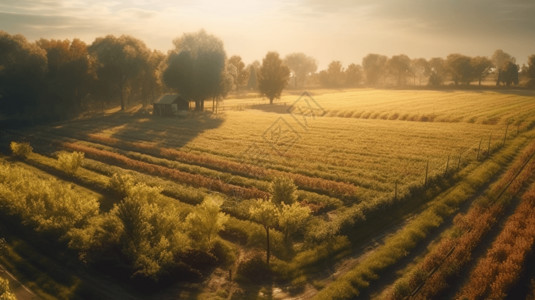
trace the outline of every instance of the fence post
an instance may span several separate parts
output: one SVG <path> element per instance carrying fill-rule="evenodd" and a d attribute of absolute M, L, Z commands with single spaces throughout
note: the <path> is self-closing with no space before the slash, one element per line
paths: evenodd
<path fill-rule="evenodd" d="M 508 122 L 507 124 L 504 136 L 503 146 L 505 146 L 505 142 L 506 142 L 507 135 L 509 124 Z"/>

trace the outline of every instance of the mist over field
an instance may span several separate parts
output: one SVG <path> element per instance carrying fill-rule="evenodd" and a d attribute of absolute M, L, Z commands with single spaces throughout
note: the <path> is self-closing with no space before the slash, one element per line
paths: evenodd
<path fill-rule="evenodd" d="M 535 4 L 528 0 L 415 1 L 237 1 L 131 1 L 26 0 L 0 2 L 0 299 L 530 299 L 535 297 L 535 182 L 535 43 L 533 39 Z"/>

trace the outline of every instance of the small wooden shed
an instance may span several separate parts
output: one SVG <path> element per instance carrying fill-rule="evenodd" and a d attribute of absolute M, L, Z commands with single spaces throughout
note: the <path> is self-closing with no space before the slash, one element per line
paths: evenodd
<path fill-rule="evenodd" d="M 180 95 L 174 94 L 168 94 L 161 97 L 158 101 L 153 104 L 153 115 L 166 116 L 172 116 L 178 114 L 179 111 L 185 111 L 189 110 L 189 101 Z"/>

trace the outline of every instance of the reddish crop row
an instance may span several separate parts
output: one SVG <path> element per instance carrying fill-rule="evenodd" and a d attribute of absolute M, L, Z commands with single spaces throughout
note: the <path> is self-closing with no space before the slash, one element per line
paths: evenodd
<path fill-rule="evenodd" d="M 84 152 L 87 156 L 99 160 L 104 161 L 126 167 L 153 175 L 164 177 L 197 187 L 202 187 L 221 192 L 225 194 L 245 199 L 250 198 L 267 198 L 269 194 L 256 188 L 246 188 L 225 183 L 219 180 L 207 177 L 197 174 L 192 174 L 169 168 L 136 160 L 127 157 L 123 155 L 108 151 L 96 149 L 91 147 L 74 143 L 63 143 L 64 147 L 71 150 Z"/>
<path fill-rule="evenodd" d="M 182 162 L 190 164 L 197 164 L 206 167 L 222 171 L 229 172 L 260 179 L 268 179 L 273 177 L 282 176 L 288 177 L 293 179 L 296 185 L 309 190 L 319 192 L 326 192 L 335 196 L 350 197 L 356 194 L 357 188 L 352 184 L 307 176 L 299 174 L 267 169 L 249 164 L 227 160 L 224 160 L 169 148 L 163 148 L 148 143 L 132 142 L 122 140 L 97 134 L 88 134 L 89 139 L 111 146 L 116 146 L 129 148 L 140 149 L 154 155 L 159 155 Z"/>
<path fill-rule="evenodd" d="M 417 292 L 414 298 L 433 298 L 443 291 L 448 287 L 448 280 L 461 272 L 463 266 L 471 260 L 471 253 L 480 242 L 483 235 L 490 229 L 514 194 L 518 192 L 533 173 L 535 166 L 535 160 L 531 159 L 535 152 L 535 141 L 529 144 L 522 153 L 518 155 L 511 165 L 495 184 L 491 186 L 489 191 L 485 196 L 478 198 L 467 214 L 457 216 L 454 221 L 454 226 L 451 235 L 442 239 L 434 248 L 416 267 L 401 280 L 397 281 L 389 298 L 402 299 L 410 296 L 412 292 Z M 504 197 L 496 197 L 504 191 Z"/>
<path fill-rule="evenodd" d="M 482 259 L 471 273 L 469 281 L 464 287 L 457 299 L 502 299 L 507 296 L 507 292 L 519 276 L 523 268 L 523 264 L 528 253 L 530 252 L 535 240 L 535 184 L 531 189 L 523 195 L 522 202 L 518 207 L 515 213 L 508 220 L 504 228 L 493 244 L 484 259 Z"/>
<path fill-rule="evenodd" d="M 426 257 L 411 281 L 411 286 L 415 287 L 424 282 L 415 298 L 422 299 L 433 299 L 448 287 L 448 281 L 460 273 L 465 265 L 472 259 L 471 254 L 482 238 L 497 221 L 512 197 L 517 194 L 528 179 L 532 177 L 535 169 L 535 160 L 529 160 L 535 151 L 535 141 L 529 147 L 516 162 L 492 189 L 488 196 L 484 200 L 474 204 L 467 214 L 457 216 L 454 221 L 454 230 L 457 234 L 444 240 Z M 507 187 L 507 193 L 503 199 L 495 199 L 496 195 Z M 415 276 L 423 274 L 431 274 L 426 281 L 426 276 Z M 524 165 L 528 159 L 530 163 Z"/>

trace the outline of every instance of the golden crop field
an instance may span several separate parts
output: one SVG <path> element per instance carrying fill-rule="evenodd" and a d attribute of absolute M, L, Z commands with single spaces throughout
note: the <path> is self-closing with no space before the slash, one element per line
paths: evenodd
<path fill-rule="evenodd" d="M 195 287 L 202 297 L 216 297 L 233 299 L 254 298 L 271 286 L 270 292 L 274 298 L 295 297 L 326 299 L 356 297 L 363 294 L 374 297 L 403 297 L 416 288 L 411 280 L 416 268 L 427 271 L 453 243 L 478 243 L 480 236 L 441 237 L 446 231 L 465 232 L 467 224 L 479 224 L 472 219 L 460 224 L 461 217 L 455 217 L 461 208 L 470 209 L 465 218 L 482 211 L 481 221 L 492 225 L 499 212 L 490 199 L 499 194 L 500 209 L 524 193 L 526 203 L 517 214 L 524 215 L 533 193 L 526 190 L 532 182 L 533 126 L 535 122 L 535 93 L 524 91 L 471 91 L 387 90 L 358 89 L 344 91 L 316 90 L 307 95 L 288 93 L 272 107 L 255 94 L 226 99 L 217 114 L 199 113 L 182 117 L 165 118 L 153 116 L 143 111 L 104 113 L 97 116 L 27 129 L 1 131 L 2 148 L 7 148 L 10 141 L 28 141 L 34 152 L 16 164 L 4 157 L 1 162 L 6 174 L 17 168 L 37 168 L 49 177 L 97 195 L 100 209 L 91 208 L 77 223 L 64 225 L 77 227 L 61 238 L 69 240 L 74 236 L 82 244 L 86 226 L 105 226 L 122 198 L 108 191 L 118 175 L 130 175 L 135 182 L 159 189 L 146 192 L 149 197 L 161 197 L 151 207 L 154 219 L 159 208 L 164 219 L 171 218 L 170 209 L 186 225 L 190 214 L 205 206 L 203 199 L 216 195 L 224 201 L 221 208 L 228 218 L 225 228 L 216 236 L 234 257 L 228 264 L 216 265 L 218 270 L 201 276 L 203 282 L 227 281 L 225 297 L 217 293 L 224 287 L 201 284 Z M 272 197 L 271 181 L 280 177 L 290 178 L 296 184 L 298 203 L 312 212 L 306 227 L 288 243 L 282 225 L 271 227 L 273 259 L 269 267 L 276 283 L 258 286 L 244 279 L 248 274 L 246 268 L 265 247 L 262 223 L 248 214 L 252 199 Z M 74 174 L 65 173 L 55 160 L 59 150 L 83 152 L 85 157 L 80 169 Z M 422 297 L 433 297 L 439 278 L 422 282 Z M 0 178 L 0 198 L 9 196 L 12 177 Z M 400 279 L 394 283 L 380 279 L 387 268 L 395 268 Z M 408 265 L 402 258 L 408 255 L 430 262 L 421 266 Z M 90 258 L 95 246 L 73 246 L 69 246 Z M 48 285 L 57 285 L 68 294 L 69 283 L 59 281 Z M 181 237 L 164 235 L 170 244 L 182 242 Z M 12 213 L 25 217 L 28 213 L 13 205 Z M 220 273 L 227 271 L 238 276 L 236 283 Z M 47 220 L 37 219 L 28 223 L 46 227 Z M 151 247 L 173 252 L 156 241 Z M 458 293 L 473 293 L 459 283 Z M 43 295 L 53 293 L 45 288 L 38 288 Z M 453 278 L 445 270 L 442 278 Z M 22 177 L 30 175 L 21 171 Z"/>

